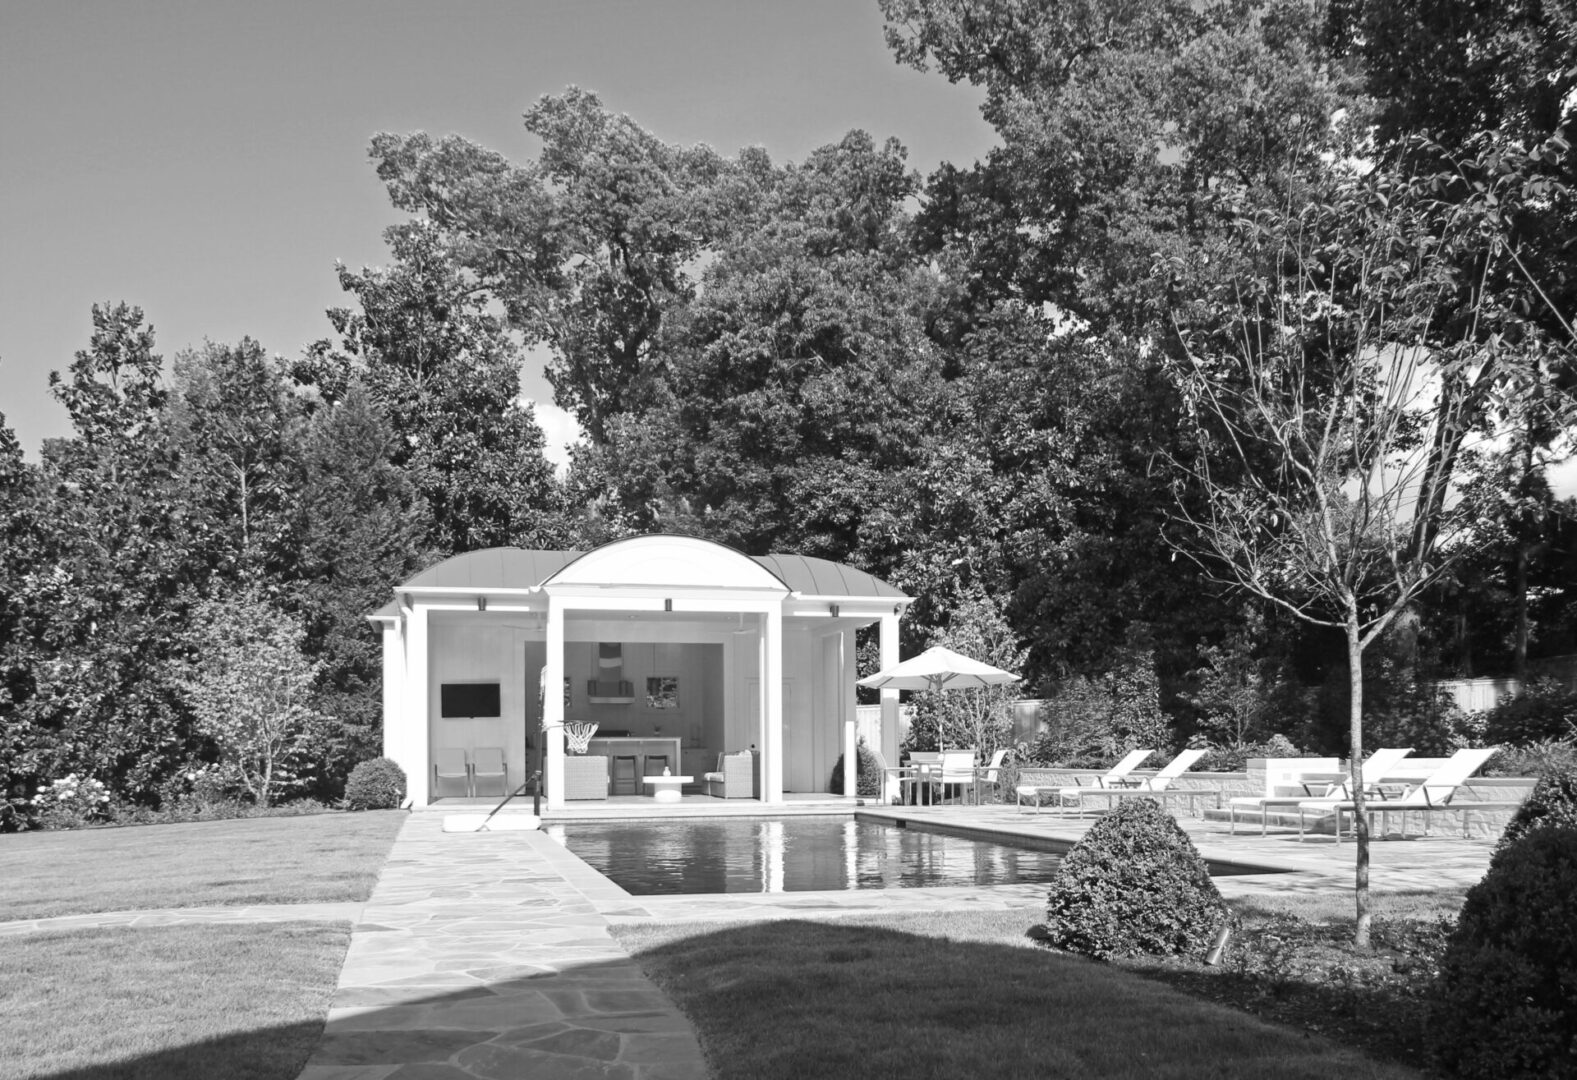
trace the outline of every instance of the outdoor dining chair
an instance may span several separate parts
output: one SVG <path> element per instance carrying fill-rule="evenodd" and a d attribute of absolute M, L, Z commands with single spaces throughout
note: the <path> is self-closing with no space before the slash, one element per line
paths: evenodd
<path fill-rule="evenodd" d="M 441 796 L 441 785 L 444 780 L 459 780 L 467 797 L 473 796 L 473 786 L 469 761 L 465 750 L 458 748 L 442 748 L 435 751 L 433 767 L 434 776 L 433 795 L 436 798 Z"/>
<path fill-rule="evenodd" d="M 990 762 L 986 767 L 975 769 L 974 787 L 976 805 L 981 805 L 981 789 L 990 787 L 997 798 L 1001 799 L 1003 766 L 1009 750 L 1004 748 L 995 751 Z"/>
<path fill-rule="evenodd" d="M 492 747 L 480 747 L 475 750 L 472 766 L 472 781 L 474 794 L 479 781 L 496 779 L 500 781 L 502 786 L 501 795 L 509 794 L 508 768 L 502 748 Z"/>

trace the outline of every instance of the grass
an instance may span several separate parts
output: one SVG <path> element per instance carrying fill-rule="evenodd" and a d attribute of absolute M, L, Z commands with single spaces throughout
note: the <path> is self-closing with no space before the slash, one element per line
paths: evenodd
<path fill-rule="evenodd" d="M 717 1080 L 866 1077 L 941 1078 L 982 1074 L 1000 1077 L 1220 1078 L 1299 1080 L 1417 1078 L 1417 1072 L 1252 1015 L 1124 969 L 1046 950 L 1029 938 L 1038 911 L 910 914 L 756 924 L 626 924 L 614 931 L 650 975 L 691 1017 Z"/>
<path fill-rule="evenodd" d="M 289 922 L 268 924 L 198 925 L 35 933 L 4 939 L 0 957 L 0 1080 L 288 1080 L 297 1076 L 318 1039 L 349 939 L 349 923 Z"/>
<path fill-rule="evenodd" d="M 111 911 L 214 905 L 277 904 L 366 900 L 406 813 L 399 811 L 380 811 L 31 833 L 0 836 L 0 921 Z"/>

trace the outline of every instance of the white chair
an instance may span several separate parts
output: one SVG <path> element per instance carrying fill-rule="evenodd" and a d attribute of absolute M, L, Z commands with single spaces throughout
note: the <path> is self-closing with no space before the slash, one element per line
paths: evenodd
<path fill-rule="evenodd" d="M 1080 801 L 1080 812 L 1082 816 L 1082 797 L 1096 795 L 1107 798 L 1109 807 L 1116 800 L 1127 797 L 1161 797 L 1162 793 L 1177 794 L 1193 799 L 1202 794 L 1214 794 L 1219 796 L 1220 788 L 1194 789 L 1184 792 L 1168 792 L 1170 784 L 1208 752 L 1204 749 L 1190 749 L 1178 754 L 1153 776 L 1139 781 L 1132 786 L 1101 789 L 1079 788 L 1062 790 L 1066 792 L 1071 790 Z M 1059 794 L 1059 808 L 1062 802 Z"/>
<path fill-rule="evenodd" d="M 433 798 L 440 797 L 442 780 L 458 780 L 462 783 L 465 795 L 470 798 L 474 793 L 469 761 L 465 750 L 458 748 L 443 748 L 435 751 L 433 767 L 434 775 Z"/>
<path fill-rule="evenodd" d="M 1429 816 L 1437 812 L 1463 812 L 1464 836 L 1468 831 L 1468 813 L 1474 810 L 1495 810 L 1516 808 L 1521 802 L 1453 801 L 1468 778 L 1498 752 L 1498 747 L 1459 750 L 1427 777 L 1410 787 L 1400 796 L 1394 799 L 1381 796 L 1366 801 L 1365 809 L 1368 814 L 1402 812 L 1403 838 L 1406 836 L 1407 812 L 1418 812 L 1423 815 L 1426 836 Z M 1352 814 L 1356 826 L 1356 804 L 1352 801 L 1306 800 L 1298 804 L 1300 840 L 1304 839 L 1306 814 L 1335 815 L 1337 844 L 1341 841 L 1342 814 Z"/>
<path fill-rule="evenodd" d="M 1306 786 L 1303 794 L 1298 796 L 1274 795 L 1259 797 L 1236 797 L 1228 800 L 1229 818 L 1229 832 L 1235 834 L 1235 815 L 1240 810 L 1257 810 L 1260 814 L 1262 836 L 1266 834 L 1267 820 L 1271 809 L 1277 807 L 1291 809 L 1318 801 L 1343 802 L 1352 799 L 1350 774 L 1346 779 L 1327 783 L 1323 792 L 1317 795 Z M 1411 748 L 1383 748 L 1374 751 L 1364 764 L 1362 771 L 1366 792 L 1372 791 L 1379 797 L 1378 783 L 1412 752 Z"/>
<path fill-rule="evenodd" d="M 941 763 L 931 772 L 931 781 L 939 786 L 941 798 L 945 801 L 948 787 L 957 787 L 960 800 L 967 799 L 967 792 L 973 791 L 976 775 L 976 753 L 974 749 L 943 751 Z"/>
<path fill-rule="evenodd" d="M 473 791 L 479 780 L 486 779 L 497 779 L 501 781 L 502 787 L 501 795 L 509 794 L 508 769 L 503 750 L 495 747 L 478 747 L 475 752 L 472 768 Z"/>
<path fill-rule="evenodd" d="M 981 788 L 987 786 L 992 787 L 997 797 L 1001 798 L 1001 776 L 1004 763 L 1009 750 L 1004 748 L 995 751 L 989 764 L 982 768 L 976 769 L 974 783 L 976 805 L 981 805 Z"/>
<path fill-rule="evenodd" d="M 1138 765 L 1155 752 L 1153 749 L 1135 749 L 1100 777 L 1091 778 L 1091 788 L 1096 789 L 1112 788 L 1126 782 L 1126 778 Z M 1055 792 L 1058 796 L 1059 812 L 1063 805 L 1063 792 L 1073 792 L 1073 798 L 1078 799 L 1078 793 L 1087 789 L 1082 787 L 1062 788 L 1027 784 L 1016 786 L 1015 791 L 1018 806 L 1022 809 L 1025 798 L 1032 798 L 1035 811 L 1039 812 L 1041 795 Z"/>

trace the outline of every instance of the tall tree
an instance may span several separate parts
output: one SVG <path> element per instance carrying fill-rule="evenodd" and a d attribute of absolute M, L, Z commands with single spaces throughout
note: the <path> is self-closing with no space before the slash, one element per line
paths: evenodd
<path fill-rule="evenodd" d="M 27 801 L 35 791 L 40 776 L 35 754 L 38 732 L 22 707 L 32 695 L 36 654 L 27 629 L 30 586 L 41 568 L 39 524 L 40 491 L 36 471 L 25 462 L 19 442 L 0 413 L 0 832 L 20 828 Z"/>
<path fill-rule="evenodd" d="M 342 352 L 321 341 L 298 369 L 298 377 L 316 384 L 331 400 L 341 397 L 352 381 L 360 379 L 399 437 L 393 462 L 409 472 L 428 508 L 430 525 L 426 542 L 437 551 L 452 553 L 503 545 L 558 547 L 563 529 L 553 469 L 543 455 L 544 437 L 529 408 L 520 401 L 519 347 L 488 307 L 488 293 L 449 259 L 436 226 L 422 221 L 390 228 L 387 235 L 395 262 L 387 269 L 340 270 L 341 285 L 358 299 L 361 309 L 335 309 L 328 313 L 342 341 Z"/>
<path fill-rule="evenodd" d="M 315 410 L 302 432 L 299 453 L 301 469 L 293 534 L 300 560 L 285 587 L 284 609 L 299 614 L 304 628 L 303 651 L 320 665 L 313 708 L 317 718 L 307 725 L 307 741 L 318 768 L 307 793 L 326 799 L 337 796 L 345 776 L 356 763 L 380 753 L 382 642 L 364 616 L 387 599 L 389 583 L 406 580 L 437 557 L 424 547 L 427 515 L 412 478 L 392 460 L 399 441 L 363 386 L 351 385 L 341 400 Z"/>
<path fill-rule="evenodd" d="M 234 346 L 207 342 L 201 349 L 184 352 L 175 358 L 171 417 L 172 437 L 180 451 L 179 472 L 194 505 L 195 544 L 211 545 L 210 568 L 232 580 L 258 580 L 261 575 L 291 572 L 288 531 L 296 472 L 292 455 L 303 408 L 292 395 L 282 367 L 249 337 Z"/>
<path fill-rule="evenodd" d="M 105 781 L 121 797 L 150 800 L 163 780 L 180 766 L 191 737 L 189 713 L 167 674 L 167 659 L 179 653 L 188 592 L 203 573 L 188 557 L 189 545 L 165 408 L 168 396 L 152 332 L 136 307 L 96 304 L 89 348 L 77 353 L 67 380 L 51 373 L 54 396 L 67 408 L 75 435 L 45 443 L 40 472 L 48 500 L 43 541 L 50 571 L 35 578 L 27 604 L 30 639 L 35 643 L 34 693 L 23 708 L 23 718 L 38 730 L 41 769 L 50 776 L 73 772 Z"/>
<path fill-rule="evenodd" d="M 666 310 L 693 295 L 694 275 L 689 264 L 705 250 L 711 216 L 727 207 L 728 197 L 702 198 L 724 168 L 720 158 L 706 146 L 683 148 L 664 144 L 625 115 L 608 112 L 595 94 L 572 87 L 562 95 L 542 97 L 524 116 L 526 130 L 543 141 L 540 160 L 522 167 L 456 136 L 436 141 L 424 134 L 376 136 L 371 152 L 396 208 L 422 216 L 441 234 L 456 260 L 496 293 L 513 325 L 530 341 L 548 343 L 553 354 L 547 371 L 559 404 L 572 412 L 594 442 L 605 438 L 609 420 L 623 412 L 662 361 L 653 349 Z"/>

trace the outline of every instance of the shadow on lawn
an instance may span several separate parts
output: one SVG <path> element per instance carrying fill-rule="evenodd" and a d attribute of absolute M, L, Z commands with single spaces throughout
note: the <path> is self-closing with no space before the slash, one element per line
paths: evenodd
<path fill-rule="evenodd" d="M 546 972 L 526 978 L 498 978 L 500 970 L 480 963 L 470 976 L 488 983 L 459 987 L 423 986 L 416 976 L 375 987 L 341 989 L 333 1005 L 363 1010 L 337 1019 L 327 1031 L 321 1023 L 275 1025 L 96 1064 L 21 1074 L 34 1080 L 293 1080 L 306 1066 L 308 1074 L 367 1068 L 366 1076 L 387 1076 L 378 1066 L 394 1068 L 393 1076 L 440 1080 L 513 1076 L 592 1076 L 630 1080 L 694 1080 L 699 1075 L 697 1046 L 688 1023 L 668 998 L 646 981 L 635 961 L 621 959 L 589 963 L 560 973 Z"/>
<path fill-rule="evenodd" d="M 922 1077 L 997 1076 L 1289 1078 L 1368 1077 L 1416 1077 L 1420 1074 L 1290 1028 L 1276 1026 L 1116 967 L 1040 948 L 1007 925 L 1016 913 L 972 922 L 942 914 L 878 919 L 795 921 L 714 927 L 686 938 L 683 927 L 625 928 L 625 944 L 695 1022 L 710 1060 L 721 1064 L 718 1076 L 771 1080 L 810 1077 Z"/>
<path fill-rule="evenodd" d="M 51 1070 L 42 1068 L 16 1074 L 0 1068 L 0 1077 L 17 1075 L 28 1080 L 231 1080 L 293 1080 L 322 1031 L 321 1022 L 300 1022 L 264 1027 L 180 1045 L 138 1056 L 115 1057 L 102 1063 Z"/>
<path fill-rule="evenodd" d="M 988 1074 L 1003 1077 L 1122 1077 L 1195 1076 L 1328 1080 L 1333 1070 L 1352 1080 L 1412 1077 L 1419 1074 L 1190 995 L 1118 968 L 1038 948 L 995 939 L 940 936 L 947 917 L 918 917 L 919 933 L 868 922 L 799 920 L 717 926 L 626 926 L 619 935 L 636 959 L 606 959 L 520 978 L 519 969 L 458 962 L 447 978 L 476 980 L 469 986 L 422 986 L 418 976 L 337 992 L 334 1005 L 363 1011 L 341 1016 L 319 1039 L 316 1024 L 283 1025 L 189 1044 L 110 1064 L 34 1073 L 38 1080 L 175 1080 L 220 1077 L 242 1080 L 294 1080 L 310 1049 L 307 1077 L 358 1068 L 391 1080 L 467 1080 L 472 1077 L 593 1075 L 618 1080 L 696 1080 L 698 1070 L 688 1014 L 718 1080 L 805 1080 L 888 1077 L 922 1080 Z"/>

